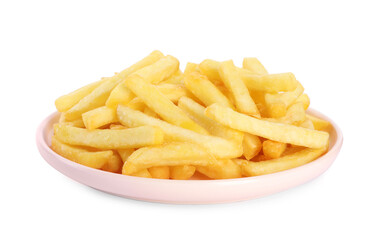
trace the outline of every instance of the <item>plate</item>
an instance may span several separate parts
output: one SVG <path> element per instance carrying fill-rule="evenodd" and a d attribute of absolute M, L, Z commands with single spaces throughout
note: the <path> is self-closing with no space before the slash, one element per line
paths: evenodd
<path fill-rule="evenodd" d="M 174 180 L 142 178 L 112 173 L 87 167 L 71 161 L 57 154 L 49 148 L 53 131 L 53 124 L 57 122 L 59 117 L 59 113 L 54 113 L 47 117 L 40 125 L 37 131 L 36 140 L 39 151 L 43 158 L 54 168 L 68 177 L 78 182 L 99 190 L 112 194 L 127 198 L 155 202 L 187 204 L 197 204 L 220 203 L 239 201 L 257 198 L 279 192 L 305 183 L 317 177 L 327 170 L 331 165 L 340 151 L 342 145 L 343 139 L 341 131 L 337 125 L 329 118 L 317 111 L 309 108 L 308 113 L 315 116 L 329 121 L 333 126 L 330 132 L 330 140 L 329 151 L 321 157 L 309 163 L 299 167 L 276 173 L 260 176 L 221 180 L 203 180 L 197 176 L 192 180 Z"/>

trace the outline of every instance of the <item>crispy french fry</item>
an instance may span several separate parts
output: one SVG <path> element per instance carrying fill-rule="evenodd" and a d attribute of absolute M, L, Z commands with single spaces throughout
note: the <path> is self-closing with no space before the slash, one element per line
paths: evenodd
<path fill-rule="evenodd" d="M 259 75 L 264 75 L 268 74 L 267 70 L 265 68 L 260 62 L 257 58 L 252 58 L 248 57 L 250 58 L 244 58 L 243 61 L 243 68 L 249 70 L 251 73 Z"/>
<path fill-rule="evenodd" d="M 304 93 L 298 97 L 295 101 L 295 103 L 299 102 L 303 103 L 304 109 L 307 110 L 310 104 L 310 99 L 306 93 Z"/>
<path fill-rule="evenodd" d="M 112 150 L 102 151 L 89 151 L 85 149 L 68 145 L 60 141 L 54 136 L 53 136 L 51 140 L 51 147 L 53 151 L 66 158 L 70 160 L 88 167 L 99 169 L 101 168 L 112 158 L 113 154 Z"/>
<path fill-rule="evenodd" d="M 211 136 L 199 134 L 195 132 L 182 128 L 173 125 L 158 119 L 150 117 L 138 111 L 136 111 L 125 106 L 119 105 L 117 113 L 119 121 L 124 125 L 130 127 L 134 127 L 143 126 L 147 125 L 154 126 L 161 128 L 164 133 L 164 138 L 167 142 L 178 141 L 182 141 L 190 143 L 194 143 L 199 145 L 205 148 L 209 153 L 218 158 L 236 158 L 242 155 L 242 152 L 238 146 L 232 142 L 218 137 Z"/>
<path fill-rule="evenodd" d="M 144 103 L 143 100 L 138 97 L 136 97 L 130 101 L 130 102 L 126 105 L 132 109 L 140 111 L 145 111 L 143 110 L 147 107 Z"/>
<path fill-rule="evenodd" d="M 174 166 L 170 167 L 170 177 L 171 179 L 182 180 L 186 180 L 191 178 L 194 174 L 196 170 L 196 169 L 194 166 L 184 165 L 181 166 Z"/>
<path fill-rule="evenodd" d="M 135 151 L 127 160 L 123 166 L 122 173 L 128 175 L 132 174 L 146 168 L 168 166 L 192 165 L 197 166 L 205 166 L 212 163 L 214 159 L 206 150 L 198 145 L 190 143 L 180 143 L 171 143 L 160 146 L 154 147 L 147 147 L 141 148 Z M 151 171 L 152 177 L 153 175 Z"/>
<path fill-rule="evenodd" d="M 281 119 L 282 122 L 295 125 L 299 125 L 303 122 L 305 121 L 306 117 L 304 105 L 302 102 L 298 102 L 293 104 L 287 109 L 287 112 L 285 116 Z"/>
<path fill-rule="evenodd" d="M 146 107 L 143 112 L 147 115 L 155 118 L 159 118 L 159 117 L 154 111 L 147 107 Z"/>
<path fill-rule="evenodd" d="M 308 148 L 292 154 L 281 157 L 276 159 L 268 160 L 257 162 L 244 162 L 242 167 L 244 173 L 248 176 L 256 176 L 273 173 L 286 170 L 297 167 L 310 162 L 319 157 L 327 151 L 327 147 L 321 147 L 323 148 L 314 149 Z"/>
<path fill-rule="evenodd" d="M 115 108 L 119 104 L 126 104 L 134 98 L 134 94 L 125 86 L 123 82 L 120 82 L 112 91 L 108 98 L 106 102 L 106 106 L 110 108 Z M 156 62 L 164 56 L 160 51 L 153 51 L 152 53 L 147 56 L 143 59 L 124 70 L 119 74 L 119 78 L 123 81 L 131 74 L 139 70 Z"/>
<path fill-rule="evenodd" d="M 136 76 L 130 76 L 125 83 L 128 88 L 136 95 L 150 108 L 160 116 L 161 118 L 170 123 L 181 127 L 195 131 L 202 134 L 208 134 L 206 130 L 201 127 L 193 121 L 179 108 L 171 101 L 164 95 L 154 86 L 144 81 L 140 77 Z"/>
<path fill-rule="evenodd" d="M 148 170 L 149 169 L 144 169 L 138 172 L 133 174 L 132 176 L 138 177 L 151 178 L 152 178 L 152 176 Z"/>
<path fill-rule="evenodd" d="M 232 60 L 221 62 L 219 72 L 221 79 L 226 87 L 231 91 L 233 96 L 235 100 L 237 110 L 243 113 L 254 116 L 260 118 L 260 114 L 244 83 L 240 77 L 238 71 L 234 65 Z"/>
<path fill-rule="evenodd" d="M 218 160 L 217 160 L 212 164 L 205 166 L 198 166 L 196 167 L 197 171 L 198 171 L 203 174 L 210 178 L 217 179 L 221 179 L 238 178 L 242 177 L 242 170 L 240 166 L 236 163 L 233 161 L 229 159 L 220 159 Z"/>
<path fill-rule="evenodd" d="M 287 146 L 287 144 L 286 143 L 278 142 L 270 140 L 267 140 L 263 142 L 263 154 L 268 158 L 273 159 L 278 158 L 282 155 L 285 150 Z"/>
<path fill-rule="evenodd" d="M 324 131 L 329 131 L 331 127 L 331 123 L 327 121 L 321 119 L 313 116 L 309 114 L 306 114 L 307 119 L 309 119 L 311 120 L 315 130 Z"/>
<path fill-rule="evenodd" d="M 246 133 L 244 136 L 243 142 L 242 147 L 243 145 L 243 154 L 246 159 L 249 160 L 256 156 L 260 151 L 262 147 L 262 145 L 261 141 L 258 136 Z"/>
<path fill-rule="evenodd" d="M 185 85 L 187 89 L 188 89 L 199 99 L 207 106 L 208 106 L 214 103 L 218 103 L 224 106 L 234 108 L 226 96 L 224 96 L 220 90 L 210 81 L 208 79 L 206 76 L 201 74 L 197 72 L 193 72 L 193 73 L 185 75 L 184 80 Z"/>
<path fill-rule="evenodd" d="M 200 71 L 199 66 L 199 65 L 194 63 L 188 62 L 184 71 L 184 75 L 187 75 L 193 72 L 198 72 Z"/>
<path fill-rule="evenodd" d="M 310 129 L 315 130 L 315 128 L 313 122 L 308 118 L 306 118 L 305 121 L 300 124 L 300 127 L 306 128 Z"/>
<path fill-rule="evenodd" d="M 123 163 L 127 161 L 128 157 L 136 150 L 134 149 L 130 148 L 132 149 L 119 149 L 117 150 L 120 156 Z"/>
<path fill-rule="evenodd" d="M 171 101 L 176 104 L 181 97 L 190 95 L 189 91 L 183 86 L 185 85 L 169 84 L 164 84 L 166 83 L 162 84 L 156 85 L 156 88 L 163 94 Z"/>
<path fill-rule="evenodd" d="M 58 140 L 71 145 L 86 146 L 101 149 L 121 149 L 141 147 L 146 146 L 160 144 L 163 142 L 163 132 L 158 127 L 146 126 L 140 127 L 121 130 L 101 129 L 89 130 L 70 126 L 62 124 L 54 124 L 54 133 Z"/>
<path fill-rule="evenodd" d="M 176 84 L 178 85 L 183 84 L 183 74 L 181 70 L 177 70 L 173 75 L 166 79 L 161 82 L 161 84 Z"/>
<path fill-rule="evenodd" d="M 116 111 L 117 110 L 104 106 L 89 111 L 81 115 L 86 128 L 90 130 L 92 130 L 103 126 L 108 124 L 117 122 L 117 118 Z"/>
<path fill-rule="evenodd" d="M 117 154 L 113 154 L 113 155 L 106 164 L 103 165 L 102 170 L 115 173 L 121 173 L 121 171 L 123 163 L 119 155 Z"/>
<path fill-rule="evenodd" d="M 234 142 L 240 146 L 243 140 L 243 133 L 239 131 L 229 128 L 209 118 L 205 114 L 205 108 L 191 99 L 186 97 L 182 97 L 178 102 L 178 106 L 190 117 L 201 126 L 205 129 L 212 135 L 223 138 L 227 139 Z"/>
<path fill-rule="evenodd" d="M 113 130 L 117 130 L 126 129 L 128 128 L 120 124 L 110 124 L 109 129 Z"/>
<path fill-rule="evenodd" d="M 55 101 L 55 105 L 58 111 L 61 112 L 66 112 L 76 104 L 83 98 L 89 94 L 101 84 L 103 83 L 103 79 L 99 81 L 95 82 L 87 85 L 75 91 L 60 97 Z"/>
<path fill-rule="evenodd" d="M 219 70 L 220 62 L 208 59 L 206 59 L 199 64 L 199 68 L 201 73 L 207 76 L 210 81 L 216 84 L 222 81 L 221 80 L 219 73 Z"/>
<path fill-rule="evenodd" d="M 148 170 L 151 175 L 152 178 L 163 179 L 169 179 L 170 175 L 170 168 L 167 166 L 161 166 L 157 167 L 150 167 Z"/>
<path fill-rule="evenodd" d="M 85 128 L 85 126 L 82 118 L 79 118 L 75 120 L 71 121 L 67 121 L 65 117 L 65 113 L 61 113 L 59 120 L 59 123 L 62 123 L 67 124 L 71 126 L 82 128 Z"/>
<path fill-rule="evenodd" d="M 321 148 L 327 145 L 329 140 L 329 134 L 326 132 L 312 130 L 294 126 L 286 124 L 276 123 L 258 119 L 236 112 L 229 108 L 224 107 L 218 104 L 213 104 L 205 110 L 206 115 L 222 124 L 234 129 L 252 134 L 276 141 L 281 142 L 294 144 L 295 145 L 313 148 Z"/>

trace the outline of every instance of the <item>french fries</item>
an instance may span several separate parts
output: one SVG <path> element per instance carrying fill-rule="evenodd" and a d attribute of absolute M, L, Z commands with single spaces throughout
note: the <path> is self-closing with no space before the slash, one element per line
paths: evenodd
<path fill-rule="evenodd" d="M 231 128 L 266 138 L 272 140 L 312 148 L 322 148 L 328 144 L 329 134 L 326 132 L 319 131 L 302 128 L 291 125 L 271 122 L 254 118 L 234 111 L 232 109 L 223 107 L 218 104 L 214 104 L 206 109 L 206 115 L 211 118 Z"/>
<path fill-rule="evenodd" d="M 54 125 L 54 132 L 51 142 L 51 148 L 58 154 L 76 163 L 108 172 L 136 177 L 183 180 L 189 180 L 193 176 L 208 179 L 224 179 L 257 176 L 282 171 L 302 165 L 314 160 L 326 152 L 329 144 L 330 123 L 310 115 L 306 111 L 310 104 L 310 100 L 303 87 L 291 72 L 274 74 L 270 74 L 257 58 L 243 58 L 242 68 L 234 66 L 232 59 L 224 62 L 207 59 L 198 64 L 188 62 L 183 73 L 179 68 L 180 63 L 175 57 L 154 51 L 143 59 L 111 77 L 107 77 L 58 98 L 55 102 L 56 108 L 61 114 L 58 123 Z"/>
<path fill-rule="evenodd" d="M 67 144 L 80 146 L 84 146 L 102 149 L 119 149 L 134 148 L 144 146 L 161 144 L 163 141 L 163 134 L 160 128 L 150 126 L 146 126 L 121 130 L 99 129 L 91 130 L 83 129 L 61 124 L 54 124 L 54 134 L 57 139 Z"/>

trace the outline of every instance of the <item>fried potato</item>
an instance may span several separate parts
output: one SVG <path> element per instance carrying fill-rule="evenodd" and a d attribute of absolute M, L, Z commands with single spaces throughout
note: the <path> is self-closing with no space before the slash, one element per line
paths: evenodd
<path fill-rule="evenodd" d="M 310 104 L 310 100 L 309 96 L 305 93 L 301 94 L 295 101 L 295 103 L 300 102 L 303 104 L 305 110 L 307 110 Z"/>
<path fill-rule="evenodd" d="M 61 113 L 59 120 L 59 123 L 62 123 L 67 124 L 71 126 L 82 128 L 86 127 L 85 126 L 82 118 L 79 118 L 75 120 L 71 121 L 67 121 L 67 119 L 65 117 L 65 113 Z"/>
<path fill-rule="evenodd" d="M 178 106 L 191 118 L 197 123 L 205 129 L 212 135 L 219 137 L 224 138 L 235 143 L 241 147 L 241 142 L 242 144 L 244 134 L 241 132 L 227 127 L 209 118 L 205 114 L 205 108 L 191 99 L 186 97 L 182 97 L 178 102 Z"/>
<path fill-rule="evenodd" d="M 129 157 L 123 166 L 122 173 L 128 175 L 132 174 L 146 168 L 168 166 L 192 165 L 197 166 L 205 166 L 212 163 L 215 159 L 203 148 L 197 144 L 187 143 L 178 143 L 173 143 L 165 144 L 161 146 L 151 147 L 144 147 L 137 150 Z M 153 175 L 151 171 L 152 177 Z"/>
<path fill-rule="evenodd" d="M 130 101 L 127 105 L 129 108 L 140 111 L 145 111 L 143 110 L 147 107 L 143 101 L 143 100 L 138 97 L 136 97 Z"/>
<path fill-rule="evenodd" d="M 329 131 L 331 127 L 331 123 L 327 121 L 321 119 L 313 116 L 309 114 L 306 114 L 307 119 L 309 119 L 311 120 L 313 125 L 314 125 L 314 129 L 320 131 Z"/>
<path fill-rule="evenodd" d="M 262 143 L 259 137 L 251 134 L 245 133 L 242 145 L 243 147 L 243 154 L 246 159 L 249 160 L 256 156 L 260 151 L 262 148 Z"/>
<path fill-rule="evenodd" d="M 224 106 L 234 108 L 226 96 L 224 96 L 220 90 L 211 82 L 207 79 L 207 77 L 197 72 L 194 72 L 190 74 L 184 76 L 184 81 L 186 88 L 190 90 L 197 98 L 207 106 L 208 106 L 214 103 L 218 103 Z"/>
<path fill-rule="evenodd" d="M 260 114 L 259 112 L 244 83 L 240 77 L 238 71 L 234 65 L 232 60 L 231 60 L 220 63 L 219 73 L 221 79 L 226 87 L 231 91 L 233 96 L 235 100 L 237 110 L 243 113 L 254 116 L 260 118 Z"/>
<path fill-rule="evenodd" d="M 286 115 L 280 120 L 284 123 L 292 124 L 295 125 L 299 125 L 305 121 L 306 117 L 306 115 L 304 105 L 302 102 L 298 102 L 293 104 L 288 108 Z"/>
<path fill-rule="evenodd" d="M 75 91 L 60 97 L 55 101 L 55 105 L 58 111 L 61 112 L 65 112 L 67 111 L 80 101 L 80 100 L 88 95 L 101 84 L 103 83 L 103 80 L 102 80 L 87 85 Z"/>
<path fill-rule="evenodd" d="M 238 146 L 230 141 L 218 137 L 199 134 L 195 132 L 179 127 L 173 125 L 161 120 L 154 118 L 148 116 L 138 111 L 136 111 L 125 106 L 119 105 L 117 113 L 119 121 L 124 125 L 130 127 L 135 127 L 148 125 L 149 126 L 155 126 L 161 128 L 164 133 L 164 138 L 166 142 L 180 141 L 197 144 L 205 148 L 209 153 L 218 158 L 236 158 L 242 155 L 242 152 Z"/>
<path fill-rule="evenodd" d="M 196 169 L 194 166 L 184 165 L 181 166 L 174 166 L 170 167 L 170 177 L 171 179 L 180 180 L 186 180 L 191 178 L 194 174 L 196 170 Z"/>
<path fill-rule="evenodd" d="M 109 160 L 107 163 L 105 163 L 101 169 L 105 171 L 116 173 L 121 173 L 121 171 L 123 163 L 119 155 L 117 154 L 113 154 L 113 155 Z"/>
<path fill-rule="evenodd" d="M 78 147 L 71 146 L 60 141 L 54 136 L 53 136 L 51 140 L 51 147 L 53 151 L 54 151 L 63 157 L 80 164 L 89 167 L 99 169 L 103 167 L 113 156 L 113 151 L 109 150 L 105 151 L 89 151 L 85 149 Z"/>
<path fill-rule="evenodd" d="M 243 68 L 249 70 L 251 73 L 259 75 L 267 75 L 268 73 L 264 66 L 263 66 L 257 58 L 252 58 L 248 57 L 250 58 L 244 58 L 243 61 Z"/>
<path fill-rule="evenodd" d="M 138 177 L 151 178 L 152 178 L 152 176 L 148 170 L 149 169 L 144 169 L 138 172 L 133 174 L 132 176 Z"/>
<path fill-rule="evenodd" d="M 129 149 L 119 149 L 117 150 L 120 156 L 123 163 L 127 161 L 128 157 L 136 150 L 131 148 Z"/>
<path fill-rule="evenodd" d="M 234 129 L 252 134 L 276 141 L 286 143 L 313 148 L 321 148 L 327 145 L 329 139 L 329 135 L 327 132 L 317 131 L 286 124 L 276 123 L 258 119 L 236 112 L 229 108 L 224 107 L 218 104 L 213 104 L 205 110 L 205 115 L 217 121 L 222 124 Z"/>
<path fill-rule="evenodd" d="M 143 112 L 147 115 L 155 118 L 159 118 L 159 117 L 154 111 L 147 107 L 146 107 Z"/>
<path fill-rule="evenodd" d="M 229 159 L 218 159 L 213 163 L 206 166 L 197 166 L 196 169 L 201 173 L 212 179 L 223 179 L 238 178 L 242 177 L 242 170 L 240 166 L 236 163 L 233 161 Z"/>
<path fill-rule="evenodd" d="M 134 148 L 152 145 L 161 144 L 163 141 L 163 132 L 159 128 L 151 126 L 146 126 L 121 130 L 101 129 L 89 130 L 70 126 L 62 124 L 54 124 L 54 133 L 57 139 L 67 144 L 74 145 L 91 147 L 101 149 L 119 149 Z"/>
<path fill-rule="evenodd" d="M 130 76 L 125 83 L 128 88 L 136 95 L 150 108 L 160 116 L 161 118 L 170 123 L 202 134 L 208 134 L 208 132 L 193 121 L 179 108 L 171 101 L 165 96 L 154 86 L 144 81 L 140 77 L 136 76 Z"/>
<path fill-rule="evenodd" d="M 117 122 L 117 118 L 116 111 L 117 110 L 104 106 L 89 111 L 81 115 L 85 126 L 87 129 L 91 130 L 104 126 L 108 124 Z"/>
<path fill-rule="evenodd" d="M 180 98 L 184 96 L 189 96 L 190 94 L 188 90 L 183 85 L 169 84 L 166 83 L 162 84 L 156 85 L 156 88 L 171 101 L 174 103 L 177 103 Z"/>
<path fill-rule="evenodd" d="M 160 166 L 158 167 L 150 167 L 148 170 L 152 178 L 161 179 L 169 179 L 170 175 L 170 168 L 167 166 Z"/>
<path fill-rule="evenodd" d="M 198 64 L 193 63 L 189 62 L 188 62 L 184 71 L 184 75 L 187 75 L 194 72 L 199 72 L 200 70 Z"/>
<path fill-rule="evenodd" d="M 166 79 L 161 82 L 161 84 L 174 84 L 178 85 L 183 84 L 183 74 L 181 70 L 177 70 L 173 75 Z"/>
<path fill-rule="evenodd" d="M 282 155 L 285 150 L 287 146 L 287 144 L 286 143 L 278 142 L 270 140 L 267 140 L 263 142 L 263 153 L 267 158 L 272 159 L 278 158 Z"/>
<path fill-rule="evenodd" d="M 313 122 L 308 118 L 306 118 L 305 121 L 300 124 L 300 127 L 306 128 L 310 129 L 315 130 L 315 128 Z"/>
<path fill-rule="evenodd" d="M 307 148 L 298 152 L 275 159 L 256 162 L 243 162 L 242 168 L 243 172 L 246 176 L 256 176 L 273 173 L 286 170 L 300 166 L 310 162 L 319 157 L 327 151 L 327 147 L 324 147 L 316 149 Z"/>
<path fill-rule="evenodd" d="M 200 72 L 208 77 L 209 80 L 215 84 L 217 84 L 220 82 L 222 82 L 220 76 L 219 72 L 220 62 L 208 59 L 202 61 L 199 65 Z"/>
<path fill-rule="evenodd" d="M 120 124 L 110 124 L 109 129 L 114 130 L 119 130 L 126 129 L 128 128 Z"/>

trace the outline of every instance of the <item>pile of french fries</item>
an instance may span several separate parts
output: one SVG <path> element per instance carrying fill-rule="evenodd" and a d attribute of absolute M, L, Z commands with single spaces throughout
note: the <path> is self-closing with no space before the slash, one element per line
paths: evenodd
<path fill-rule="evenodd" d="M 195 174 L 212 179 L 223 179 L 256 176 L 277 172 L 300 166 L 314 160 L 324 154 L 328 149 L 330 123 L 305 113 L 311 101 L 302 86 L 292 73 L 269 74 L 262 64 L 255 58 L 244 58 L 242 68 L 236 67 L 232 60 L 221 62 L 210 60 L 205 60 L 199 64 L 188 63 L 183 73 L 179 68 L 179 60 L 169 55 L 165 56 L 159 50 L 152 53 L 133 65 L 111 77 L 104 78 L 57 99 L 55 103 L 57 110 L 61 113 L 59 123 L 55 123 L 51 146 L 55 152 L 68 159 L 86 166 L 111 172 L 140 177 L 166 179 L 189 179 Z"/>

